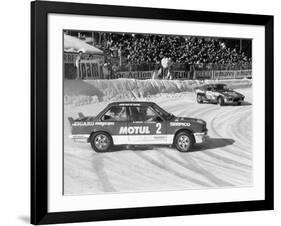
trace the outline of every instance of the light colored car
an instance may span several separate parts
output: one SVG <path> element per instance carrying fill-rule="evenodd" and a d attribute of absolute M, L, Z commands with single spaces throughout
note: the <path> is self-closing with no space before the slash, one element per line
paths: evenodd
<path fill-rule="evenodd" d="M 196 94 L 196 99 L 198 103 L 210 102 L 211 103 L 216 103 L 220 105 L 233 104 L 241 105 L 241 104 L 244 100 L 245 96 L 229 88 L 228 88 L 226 84 L 208 84 L 198 87 L 197 86 L 194 90 Z"/>

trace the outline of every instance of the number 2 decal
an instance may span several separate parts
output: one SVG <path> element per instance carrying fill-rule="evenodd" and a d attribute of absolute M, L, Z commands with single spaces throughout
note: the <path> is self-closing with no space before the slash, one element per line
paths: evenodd
<path fill-rule="evenodd" d="M 157 127 L 156 134 L 161 134 L 162 132 L 161 133 L 161 128 L 162 124 L 160 123 L 156 123 L 156 129 Z"/>

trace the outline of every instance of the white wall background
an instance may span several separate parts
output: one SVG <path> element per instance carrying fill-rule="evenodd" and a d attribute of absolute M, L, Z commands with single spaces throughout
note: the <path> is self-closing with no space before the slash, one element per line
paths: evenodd
<path fill-rule="evenodd" d="M 0 98 L 1 102 L 0 121 L 1 142 L 0 145 L 0 193 L 1 197 L 0 202 L 0 225 L 25 225 L 29 223 L 30 193 L 30 140 L 30 109 L 30 2 L 26 0 L 15 0 L 1 2 L 1 11 L 0 56 L 1 60 L 0 85 Z M 281 182 L 280 177 L 281 168 L 278 159 L 280 159 L 281 139 L 279 138 L 281 134 L 280 120 L 281 108 L 281 103 L 280 99 L 281 93 L 281 72 L 278 64 L 281 59 L 281 51 L 280 46 L 281 34 L 280 30 L 281 20 L 281 8 L 276 0 L 257 1 L 241 0 L 230 1 L 220 0 L 199 0 L 195 1 L 179 0 L 152 0 L 148 1 L 140 0 L 84 0 L 80 2 L 104 4 L 112 4 L 136 6 L 212 11 L 221 11 L 242 13 L 269 14 L 275 16 L 275 133 L 275 211 L 269 211 L 194 216 L 144 219 L 89 223 L 83 223 L 87 225 L 93 224 L 103 226 L 110 226 L 157 225 L 161 226 L 176 225 L 195 225 L 197 226 L 213 224 L 220 226 L 245 225 L 280 225 L 281 217 L 280 212 L 281 208 L 280 191 Z"/>

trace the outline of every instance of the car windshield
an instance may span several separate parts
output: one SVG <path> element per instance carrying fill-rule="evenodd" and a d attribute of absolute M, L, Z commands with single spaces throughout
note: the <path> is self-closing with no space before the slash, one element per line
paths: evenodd
<path fill-rule="evenodd" d="M 228 85 L 222 84 L 217 84 L 219 85 L 215 85 L 214 88 L 216 90 L 222 91 L 224 90 L 228 90 L 230 89 L 226 86 Z"/>
<path fill-rule="evenodd" d="M 162 117 L 167 120 L 169 120 L 173 118 L 174 117 L 175 117 L 173 114 L 169 113 L 157 105 L 156 104 L 151 107 Z"/>

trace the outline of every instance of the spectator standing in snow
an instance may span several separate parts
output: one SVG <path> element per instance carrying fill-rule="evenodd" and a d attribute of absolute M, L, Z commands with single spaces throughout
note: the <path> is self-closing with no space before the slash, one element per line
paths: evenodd
<path fill-rule="evenodd" d="M 77 56 L 75 61 L 76 73 L 76 78 L 77 80 L 80 79 L 80 64 L 82 57 L 82 51 L 79 51 L 78 55 Z"/>

